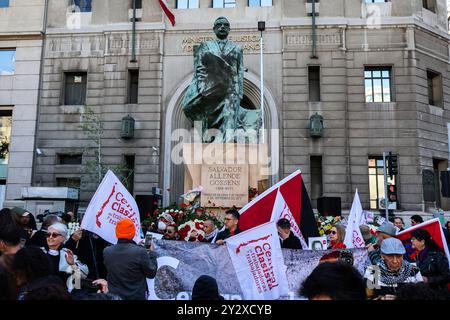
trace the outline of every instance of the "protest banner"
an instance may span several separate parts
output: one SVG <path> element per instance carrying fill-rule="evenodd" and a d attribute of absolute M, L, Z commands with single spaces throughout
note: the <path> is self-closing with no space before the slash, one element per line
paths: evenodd
<path fill-rule="evenodd" d="M 230 256 L 226 247 L 207 243 L 179 241 L 163 240 L 154 240 L 158 265 L 158 271 L 155 279 L 147 279 L 148 286 L 150 294 L 148 300 L 190 300 L 192 289 L 196 280 L 202 275 L 209 275 L 217 280 L 219 292 L 226 300 L 243 300 L 244 296 L 237 276 L 232 264 Z M 298 292 L 302 283 L 317 265 L 323 256 L 339 250 L 314 251 L 303 250 L 282 249 L 285 265 L 287 269 L 286 274 L 289 292 L 278 299 L 283 300 L 295 300 L 304 299 Z M 367 260 L 367 249 L 350 249 L 354 258 L 354 266 L 363 276 Z"/>
<path fill-rule="evenodd" d="M 133 221 L 136 228 L 136 234 L 133 240 L 138 244 L 141 239 L 141 234 L 140 217 L 138 207 L 134 198 L 123 185 L 110 169 L 106 174 L 90 202 L 88 207 L 85 213 L 80 227 L 85 230 L 91 231 L 110 243 L 115 244 L 117 240 L 115 233 L 116 224 L 121 220 L 127 218 Z"/>
<path fill-rule="evenodd" d="M 238 234 L 226 240 L 226 244 L 231 260 L 240 283 L 245 300 L 272 300 L 277 299 L 282 295 L 287 294 L 288 290 L 286 275 L 286 268 L 284 264 L 279 237 L 275 222 L 270 222 Z"/>

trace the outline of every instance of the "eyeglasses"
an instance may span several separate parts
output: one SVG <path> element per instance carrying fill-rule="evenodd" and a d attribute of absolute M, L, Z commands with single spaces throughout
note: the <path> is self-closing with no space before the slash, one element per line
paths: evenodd
<path fill-rule="evenodd" d="M 334 234 L 332 235 L 337 234 L 337 231 L 332 230 L 331 229 L 330 234 Z"/>
<path fill-rule="evenodd" d="M 46 236 L 48 238 L 56 238 L 63 235 L 56 233 L 47 233 Z"/>
<path fill-rule="evenodd" d="M 169 234 L 173 234 L 175 232 L 173 231 L 166 230 L 165 233 Z"/>

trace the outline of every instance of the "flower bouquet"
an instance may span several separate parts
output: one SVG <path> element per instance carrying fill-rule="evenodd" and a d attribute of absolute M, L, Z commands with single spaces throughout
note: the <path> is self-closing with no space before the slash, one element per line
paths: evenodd
<path fill-rule="evenodd" d="M 202 220 L 196 219 L 194 220 L 190 220 L 180 225 L 179 224 L 178 230 L 179 238 L 180 240 L 189 241 L 201 241 L 205 238 L 205 234 L 203 230 L 204 221 Z"/>
<path fill-rule="evenodd" d="M 334 225 L 340 222 L 341 222 L 341 217 L 339 216 L 334 217 L 332 216 L 323 217 L 325 216 L 319 216 L 317 220 L 319 232 L 320 236 L 327 235 L 333 226 Z"/>

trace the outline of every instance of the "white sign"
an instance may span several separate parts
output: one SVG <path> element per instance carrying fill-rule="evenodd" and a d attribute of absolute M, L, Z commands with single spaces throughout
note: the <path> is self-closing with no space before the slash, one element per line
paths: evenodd
<path fill-rule="evenodd" d="M 117 238 L 115 234 L 116 223 L 121 220 L 127 218 L 134 222 L 136 229 L 136 234 L 133 240 L 137 243 L 141 242 L 140 228 L 140 217 L 138 207 L 134 198 L 128 191 L 114 174 L 113 172 L 109 170 L 102 181 L 90 202 L 82 221 L 81 228 L 92 232 L 98 235 L 107 241 L 113 244 L 117 243 Z"/>
<path fill-rule="evenodd" d="M 321 236 L 323 237 L 312 237 L 308 238 L 308 246 L 309 250 L 327 250 L 327 237 L 325 236 Z"/>
<path fill-rule="evenodd" d="M 259 226 L 238 234 L 226 240 L 226 245 L 243 293 L 245 300 L 274 300 L 285 294 L 289 291 L 286 273 L 286 269 L 276 226 L 276 222 L 271 222 Z"/>

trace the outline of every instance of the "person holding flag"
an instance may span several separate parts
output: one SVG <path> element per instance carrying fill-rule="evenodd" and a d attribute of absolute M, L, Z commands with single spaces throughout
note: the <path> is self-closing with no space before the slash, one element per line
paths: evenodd
<path fill-rule="evenodd" d="M 450 281 L 450 275 L 449 264 L 446 256 L 432 238 L 429 232 L 423 229 L 417 229 L 412 232 L 411 237 L 411 241 L 412 249 L 415 250 L 410 257 L 411 261 L 416 262 L 423 276 L 424 282 L 429 284 L 432 288 L 445 288 Z"/>

